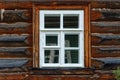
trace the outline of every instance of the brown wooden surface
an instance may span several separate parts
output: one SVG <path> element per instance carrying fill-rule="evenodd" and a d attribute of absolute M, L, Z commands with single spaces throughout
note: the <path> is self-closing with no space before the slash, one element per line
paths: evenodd
<path fill-rule="evenodd" d="M 91 63 L 92 67 L 94 67 L 96 69 L 116 69 L 120 64 L 119 59 L 120 61 L 120 51 L 119 53 L 120 45 L 120 16 L 119 18 L 120 14 L 120 2 L 106 2 L 102 1 L 100 2 L 92 2 L 91 5 L 92 5 L 91 12 L 91 44 L 92 42 L 91 48 L 92 52 L 91 53 L 92 59 Z M 101 78 L 102 78 L 104 79 L 105 78 L 101 76 Z M 107 75 L 106 77 L 108 77 Z"/>
<path fill-rule="evenodd" d="M 0 80 L 48 80 L 52 79 L 52 80 L 56 79 L 67 80 L 94 80 L 94 79 L 99 80 L 115 80 L 113 75 L 109 70 L 118 68 L 116 67 L 120 65 L 120 41 L 119 37 L 120 33 L 120 4 L 119 0 L 111 0 L 83 1 L 78 0 L 74 1 L 64 0 L 55 0 L 57 1 L 49 0 L 30 0 L 32 1 L 24 0 L 18 0 L 20 1 L 12 0 L 0 0 L 0 16 L 1 14 L 1 10 L 5 9 L 5 12 L 3 16 L 2 15 L 3 18 L 0 17 L 0 35 L 12 35 L 17 34 L 17 36 L 19 36 L 23 34 L 27 34 L 32 36 L 27 40 L 28 45 L 24 45 L 23 43 L 14 43 L 14 40 L 8 43 L 4 41 L 0 43 L 1 47 L 0 48 L 0 56 L 1 58 L 7 60 L 9 57 L 12 61 L 13 58 L 22 59 L 24 59 L 23 58 L 28 60 L 28 62 L 26 65 L 22 66 L 19 68 L 0 68 L 0 72 L 1 72 L 0 76 Z M 90 27 L 91 31 L 92 32 L 87 35 L 91 36 L 91 42 L 87 42 L 92 46 L 86 49 L 92 52 L 87 57 L 87 60 L 90 65 L 89 59 L 91 59 L 91 71 L 94 69 L 99 69 L 99 71 L 93 71 L 93 75 L 88 76 L 85 75 L 89 72 L 84 71 L 86 70 L 80 71 L 73 71 L 71 72 L 72 76 L 71 76 L 69 71 L 65 70 L 60 70 L 67 74 L 68 75 L 61 75 L 64 74 L 58 75 L 44 75 L 45 73 L 49 74 L 49 69 L 48 71 L 38 70 L 36 71 L 29 69 L 32 68 L 34 62 L 34 67 L 38 67 L 39 60 L 39 56 L 38 55 L 39 49 L 38 44 L 39 40 L 38 33 L 39 35 L 38 27 L 39 23 L 38 21 L 39 17 L 37 17 L 38 13 L 36 10 L 38 10 L 35 5 L 39 6 L 41 5 L 45 5 L 44 7 L 46 8 L 51 7 L 48 9 L 66 9 L 66 6 L 68 6 L 68 9 L 78 9 L 80 5 L 88 5 L 89 2 L 91 6 L 90 10 L 91 12 L 90 17 L 91 23 Z M 22 52 L 20 52 L 15 50 L 12 53 L 12 49 L 7 49 L 9 48 L 26 48 L 28 49 Z M 22 72 L 20 71 L 27 71 L 30 75 L 21 74 Z M 61 6 L 59 5 L 63 5 L 64 6 L 60 8 L 56 8 L 56 6 Z M 105 72 L 104 69 L 108 69 L 108 72 Z M 74 73 L 79 74 L 81 75 L 77 76 L 79 75 L 73 75 Z M 19 71 L 17 73 L 13 74 L 10 73 L 17 72 L 15 71 Z M 37 32 L 34 36 L 33 33 L 35 31 Z M 34 41 L 33 38 L 37 38 Z M 35 59 L 31 58 L 34 56 Z M 41 76 L 39 71 L 41 71 Z M 7 50 L 5 52 L 4 48 L 5 49 Z M 106 60 L 108 61 L 106 63 L 105 59 Z M 6 75 L 5 71 L 6 72 L 8 73 Z M 20 13 L 20 17 L 18 16 Z M 32 44 L 36 44 L 36 46 L 34 45 Z M 111 62 L 111 61 L 111 60 L 115 62 Z M 82 6 L 80 9 L 83 8 Z M 90 24 L 85 24 L 88 25 Z M 32 54 L 37 54 L 35 55 Z"/>
<path fill-rule="evenodd" d="M 92 49 L 92 54 L 91 52 L 92 57 L 97 58 L 98 58 L 105 57 L 103 58 L 110 57 L 120 57 L 120 47 L 116 47 L 116 46 L 109 47 L 97 46 L 93 46 Z"/>
<path fill-rule="evenodd" d="M 31 23 L 21 22 L 17 22 L 15 23 L 0 23 L 0 34 L 15 34 L 13 33 L 20 34 L 28 34 L 26 33 L 31 34 L 32 34 L 32 24 Z"/>
<path fill-rule="evenodd" d="M 91 12 L 92 17 L 91 18 L 92 21 L 120 21 L 120 16 L 119 12 L 120 14 L 120 9 L 93 9 Z"/>
<path fill-rule="evenodd" d="M 108 1 L 103 0 L 102 1 L 98 1 L 100 2 L 96 1 L 92 2 L 91 5 L 92 8 L 106 8 L 115 9 L 119 9 L 120 8 L 120 4 L 119 0 L 118 1 L 112 0 L 106 0 Z"/>
<path fill-rule="evenodd" d="M 120 45 L 119 39 L 120 41 L 120 35 L 118 34 L 110 34 L 112 33 L 108 34 L 105 34 L 93 33 L 91 39 L 92 37 L 92 45 Z"/>
<path fill-rule="evenodd" d="M 27 77 L 28 79 L 28 74 L 24 72 L 20 72 L 22 73 L 8 73 L 10 74 L 6 73 L 0 74 L 0 80 L 28 80 Z M 7 76 L 7 77 L 6 78 L 6 76 Z"/>
<path fill-rule="evenodd" d="M 84 80 L 92 80 L 89 75 L 80 76 L 76 75 L 69 75 L 71 76 L 67 75 L 68 76 L 62 75 L 58 75 L 54 76 L 54 75 L 49 76 L 49 75 L 44 76 L 40 75 L 42 76 L 33 75 L 30 80 L 81 80 L 79 79 Z"/>
<path fill-rule="evenodd" d="M 22 3 L 16 2 L 10 2 L 12 3 L 6 2 L 2 2 L 4 3 L 0 3 L 0 9 L 8 9 L 8 10 L 12 9 L 10 10 L 14 9 L 12 10 L 17 9 L 32 9 L 32 4 L 29 2 L 20 2 Z"/>
<path fill-rule="evenodd" d="M 6 68 L 17 67 L 21 67 L 21 69 L 16 69 L 12 68 L 11 71 L 23 71 L 27 68 L 32 66 L 33 62 L 33 36 L 32 27 L 33 29 L 32 20 L 32 14 L 33 16 L 32 9 L 32 4 L 30 3 L 18 3 L 14 2 L 16 3 L 0 3 L 0 62 L 1 60 L 0 69 L 1 67 L 0 71 L 4 72 L 8 71 L 9 73 L 10 69 L 4 69 L 4 67 Z M 15 78 L 12 78 L 9 76 L 5 79 L 13 80 Z M 19 63 L 14 63 L 14 62 L 18 62 Z M 0 78 L 0 80 L 2 80 L 2 78 Z M 20 80 L 22 80 L 21 78 Z"/>

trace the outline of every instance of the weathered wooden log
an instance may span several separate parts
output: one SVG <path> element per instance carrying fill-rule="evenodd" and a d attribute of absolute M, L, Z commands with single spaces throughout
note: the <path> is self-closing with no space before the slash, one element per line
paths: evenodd
<path fill-rule="evenodd" d="M 32 46 L 32 42 L 33 44 L 32 39 L 32 35 L 26 34 L 20 34 L 22 35 L 14 34 L 2 34 L 4 35 L 0 35 L 0 47 L 23 47 Z"/>
<path fill-rule="evenodd" d="M 93 25 L 103 27 L 120 27 L 120 22 L 118 21 L 114 22 L 92 22 Z"/>
<path fill-rule="evenodd" d="M 91 20 L 98 21 L 120 21 L 120 9 L 93 9 L 92 11 L 92 15 Z"/>
<path fill-rule="evenodd" d="M 114 3 L 113 0 L 105 0 L 103 1 L 97 1 L 99 2 L 96 1 L 91 3 L 91 7 L 94 8 L 105 8 L 118 9 L 120 8 L 120 2 L 118 0 L 114 0 Z"/>
<path fill-rule="evenodd" d="M 120 51 L 120 47 L 118 48 L 114 47 L 110 47 L 108 48 L 98 48 L 102 51 Z"/>
<path fill-rule="evenodd" d="M 120 44 L 119 39 L 120 41 L 120 35 L 118 34 L 103 34 L 97 33 L 93 33 L 92 36 L 92 44 L 99 44 L 112 45 L 119 45 Z"/>
<path fill-rule="evenodd" d="M 115 26 L 117 25 L 113 26 L 95 26 L 93 23 L 91 27 L 91 32 L 94 33 L 110 33 L 119 34 L 120 30 L 120 26 Z"/>
<path fill-rule="evenodd" d="M 23 42 L 27 39 L 28 35 L 19 35 L 15 34 L 9 35 L 5 34 L 7 35 L 0 35 L 0 42 Z"/>
<path fill-rule="evenodd" d="M 110 57 L 112 58 L 108 57 L 109 58 L 105 57 L 107 58 L 93 58 L 92 61 L 92 65 L 94 68 L 105 69 L 114 69 L 118 67 L 119 65 L 120 67 L 120 58 L 114 58 Z"/>
<path fill-rule="evenodd" d="M 6 47 L 2 47 L 4 48 L 0 48 L 0 56 L 1 54 L 6 55 L 14 55 L 12 56 L 16 55 L 20 55 L 19 54 L 27 56 L 25 55 L 30 54 L 30 51 L 28 51 L 32 48 L 22 47 L 16 47 L 14 48 L 10 47 L 12 48 L 8 47 L 10 48 Z"/>
<path fill-rule="evenodd" d="M 112 46 L 104 47 L 106 46 L 92 46 L 92 51 L 91 56 L 95 58 L 99 58 L 112 57 L 119 57 L 120 55 L 120 47 Z"/>
<path fill-rule="evenodd" d="M 31 23 L 21 22 L 17 22 L 15 23 L 10 23 L 12 24 L 6 23 L 0 23 L 0 29 L 4 29 L 17 28 L 23 28 L 27 27 L 31 25 Z"/>
<path fill-rule="evenodd" d="M 16 53 L 16 52 L 23 53 L 25 52 L 26 48 L 0 48 L 0 52 L 5 52 Z"/>
<path fill-rule="evenodd" d="M 0 50 L 0 58 L 32 58 L 32 48 L 28 47 L 10 47 L 12 48 L 8 47 L 1 47 Z"/>
<path fill-rule="evenodd" d="M 5 0 L 5 3 L 0 3 L 0 9 L 10 9 L 8 10 L 12 9 L 10 10 L 14 9 L 12 10 L 17 9 L 31 9 L 32 7 L 32 3 L 26 2 L 24 2 L 18 3 L 18 1 L 16 2 L 11 2 L 13 3 L 9 2 L 7 4 Z"/>
<path fill-rule="evenodd" d="M 14 67 L 21 67 L 27 63 L 28 61 L 28 59 L 0 59 L 0 68 L 4 68 L 7 67 L 5 68 Z"/>
<path fill-rule="evenodd" d="M 32 18 L 31 11 L 27 10 L 20 10 L 17 9 L 13 10 L 4 10 L 3 14 L 0 14 L 3 16 L 0 16 L 4 18 L 1 19 L 1 21 L 6 22 L 15 22 L 18 21 L 16 22 L 20 21 L 18 22 L 23 21 L 21 22 L 25 21 L 29 21 L 33 19 Z"/>
<path fill-rule="evenodd" d="M 30 23 L 22 22 L 19 22 L 15 23 L 10 23 L 12 24 L 6 23 L 0 23 L 0 34 L 16 34 L 14 33 L 19 34 L 23 34 L 24 33 L 25 34 L 30 33 L 28 34 L 32 34 L 32 24 Z"/>
<path fill-rule="evenodd" d="M 47 68 L 40 69 L 36 68 L 32 68 L 31 70 L 33 73 L 31 74 L 35 74 L 38 75 L 36 74 L 47 75 L 51 75 L 49 74 L 58 75 L 62 75 L 60 74 L 69 75 L 76 75 L 74 74 L 78 75 L 83 74 L 89 75 L 94 73 L 92 72 L 95 70 L 88 68 L 89 69 L 85 68 L 72 68 L 74 69 L 70 68 L 51 68 L 53 69 Z"/>

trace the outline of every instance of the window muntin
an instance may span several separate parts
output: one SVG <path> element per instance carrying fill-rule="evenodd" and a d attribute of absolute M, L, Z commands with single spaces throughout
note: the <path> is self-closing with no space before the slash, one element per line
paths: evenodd
<path fill-rule="evenodd" d="M 40 67 L 84 67 L 84 11 L 82 10 L 68 10 L 70 11 L 62 10 L 41 10 L 40 13 L 40 27 L 39 25 L 40 33 Z M 49 26 L 48 24 L 49 22 Z M 47 23 L 47 27 L 46 25 Z M 45 20 L 46 19 L 48 20 Z M 55 20 L 56 19 L 58 20 Z"/>

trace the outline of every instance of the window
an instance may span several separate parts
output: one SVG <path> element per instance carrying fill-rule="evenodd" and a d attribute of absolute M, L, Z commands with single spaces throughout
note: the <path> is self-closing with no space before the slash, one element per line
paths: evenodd
<path fill-rule="evenodd" d="M 53 68 L 60 67 L 82 67 L 89 68 L 91 65 L 91 50 L 90 27 L 90 6 L 89 4 L 73 5 L 61 5 L 63 4 L 57 5 L 57 4 L 53 6 L 54 5 L 47 5 L 41 4 L 43 5 L 37 5 L 37 3 L 34 7 L 34 19 L 33 17 L 34 23 L 34 27 L 33 29 L 34 33 L 33 37 L 34 35 L 33 53 L 34 58 L 33 61 L 33 67 L 40 68 L 49 67 Z"/>
<path fill-rule="evenodd" d="M 40 34 L 39 40 L 40 56 L 39 54 L 40 63 L 40 67 L 84 67 L 84 11 L 82 10 L 40 10 L 39 13 L 40 17 L 39 33 Z"/>

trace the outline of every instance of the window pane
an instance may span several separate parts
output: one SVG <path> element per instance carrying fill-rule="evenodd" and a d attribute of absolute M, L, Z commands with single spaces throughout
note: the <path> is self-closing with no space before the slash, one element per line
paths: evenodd
<path fill-rule="evenodd" d="M 77 50 L 65 50 L 65 63 L 78 63 L 78 62 L 79 58 L 78 60 L 79 55 L 79 51 Z"/>
<path fill-rule="evenodd" d="M 68 14 L 66 15 L 64 15 L 63 18 L 63 27 L 66 28 L 78 28 L 79 15 L 71 14 L 72 15 Z"/>
<path fill-rule="evenodd" d="M 57 46 L 58 44 L 58 36 L 56 35 L 46 35 L 46 46 Z"/>
<path fill-rule="evenodd" d="M 45 63 L 58 63 L 59 61 L 59 50 L 45 50 Z"/>
<path fill-rule="evenodd" d="M 58 14 L 46 14 L 45 17 L 45 28 L 60 28 L 60 15 Z"/>
<path fill-rule="evenodd" d="M 78 35 L 70 34 L 66 34 L 65 37 L 65 47 L 78 47 L 79 39 Z"/>

